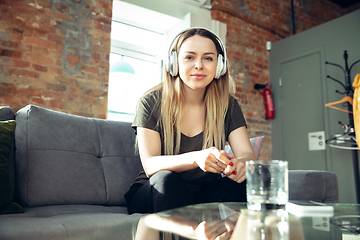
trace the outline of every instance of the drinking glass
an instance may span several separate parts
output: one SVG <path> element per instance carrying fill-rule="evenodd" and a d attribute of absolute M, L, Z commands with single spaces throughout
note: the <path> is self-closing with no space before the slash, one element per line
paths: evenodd
<path fill-rule="evenodd" d="M 280 160 L 273 160 L 267 161 L 260 160 L 256 161 L 250 161 L 246 162 L 247 200 L 247 208 L 251 210 L 276 209 L 284 209 L 285 205 L 288 201 L 288 162 Z"/>

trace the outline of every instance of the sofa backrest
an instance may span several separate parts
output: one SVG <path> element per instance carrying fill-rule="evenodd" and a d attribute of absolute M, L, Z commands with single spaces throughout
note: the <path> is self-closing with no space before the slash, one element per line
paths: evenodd
<path fill-rule="evenodd" d="M 16 117 L 17 126 L 15 131 L 16 153 L 15 157 L 17 193 L 20 205 L 33 207 L 43 205 L 64 204 L 126 205 L 124 195 L 142 168 L 139 156 L 134 154 L 135 135 L 130 123 L 82 117 L 59 112 L 32 105 L 29 105 L 17 112 Z"/>
<path fill-rule="evenodd" d="M 310 200 L 318 202 L 331 203 L 339 203 L 339 193 L 337 177 L 335 173 L 326 171 L 316 170 L 289 170 L 289 200 Z"/>

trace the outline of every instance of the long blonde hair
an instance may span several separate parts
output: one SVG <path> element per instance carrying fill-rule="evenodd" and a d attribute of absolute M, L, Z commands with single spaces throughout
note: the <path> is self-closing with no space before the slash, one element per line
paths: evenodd
<path fill-rule="evenodd" d="M 180 150 L 181 132 L 180 124 L 183 114 L 184 98 L 183 81 L 180 79 L 179 74 L 177 76 L 173 76 L 164 69 L 164 81 L 147 92 L 147 93 L 158 90 L 161 90 L 162 94 L 160 113 L 160 118 L 158 124 L 163 128 L 163 151 L 165 155 L 174 155 L 178 154 Z M 206 108 L 203 137 L 203 149 L 215 146 L 217 149 L 223 149 L 226 141 L 225 137 L 224 126 L 225 118 L 228 108 L 230 88 L 230 81 L 229 74 L 227 69 L 226 73 L 218 79 L 214 79 L 207 87 L 205 92 L 204 101 Z M 175 42 L 171 51 L 179 52 L 180 48 L 185 40 L 192 36 L 197 35 L 211 39 L 215 44 L 218 54 L 222 54 L 224 56 L 222 49 L 216 37 L 210 32 L 205 29 L 199 28 L 193 28 L 183 33 Z"/>

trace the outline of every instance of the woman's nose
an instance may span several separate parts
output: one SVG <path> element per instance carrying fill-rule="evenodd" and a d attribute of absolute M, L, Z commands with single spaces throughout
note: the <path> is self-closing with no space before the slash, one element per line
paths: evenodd
<path fill-rule="evenodd" d="M 203 64 L 202 66 L 202 61 L 203 60 L 199 59 L 197 60 L 196 60 L 195 64 L 195 68 L 198 69 L 202 69 Z"/>

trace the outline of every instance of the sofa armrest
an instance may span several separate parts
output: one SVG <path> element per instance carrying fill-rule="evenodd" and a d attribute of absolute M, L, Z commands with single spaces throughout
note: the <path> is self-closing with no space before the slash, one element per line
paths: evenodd
<path fill-rule="evenodd" d="M 12 108 L 8 106 L 0 106 L 0 121 L 14 120 L 15 118 L 15 114 Z"/>
<path fill-rule="evenodd" d="M 335 203 L 339 203 L 339 197 L 337 177 L 335 173 L 330 172 L 326 171 L 308 170 L 289 170 L 289 200 L 310 200 L 320 202 Z"/>

